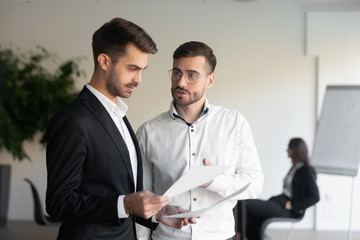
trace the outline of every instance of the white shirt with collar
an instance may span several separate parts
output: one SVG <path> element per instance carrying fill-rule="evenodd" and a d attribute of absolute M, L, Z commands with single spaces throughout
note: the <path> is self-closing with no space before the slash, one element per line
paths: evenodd
<path fill-rule="evenodd" d="M 196 224 L 189 225 L 180 229 L 174 229 L 166 226 L 161 223 L 152 235 L 154 240 L 176 239 L 211 240 L 224 240 L 234 236 L 234 223 L 233 208 L 239 199 L 259 198 L 263 183 L 263 177 L 260 162 L 249 125 L 245 118 L 238 112 L 218 106 L 211 105 L 206 101 L 202 116 L 192 124 L 187 123 L 181 118 L 172 103 L 169 111 L 161 114 L 145 123 L 138 129 L 137 134 L 143 158 L 144 174 L 144 185 L 145 189 L 161 195 L 185 172 L 195 166 L 202 166 L 204 158 L 216 165 L 223 166 L 232 166 L 227 172 L 214 179 L 210 186 L 205 189 L 201 188 L 196 188 L 179 195 L 173 197 L 170 204 L 179 206 L 192 211 L 204 208 L 212 205 L 224 197 L 234 192 L 250 182 L 249 189 L 234 198 L 220 204 L 210 211 L 206 212 L 198 219 Z M 145 235 L 145 229 L 138 230 L 138 239 Z"/>
<path fill-rule="evenodd" d="M 88 84 L 85 86 L 95 95 L 105 108 L 113 120 L 118 129 L 122 136 L 127 146 L 129 153 L 134 180 L 135 189 L 136 189 L 137 171 L 137 164 L 138 164 L 136 151 L 135 146 L 132 139 L 129 131 L 123 119 L 125 117 L 128 107 L 123 100 L 118 96 L 115 103 L 106 97 L 104 95 Z M 124 205 L 123 201 L 124 195 L 120 195 L 118 199 L 118 214 L 119 218 L 125 218 L 129 216 L 125 211 Z"/>

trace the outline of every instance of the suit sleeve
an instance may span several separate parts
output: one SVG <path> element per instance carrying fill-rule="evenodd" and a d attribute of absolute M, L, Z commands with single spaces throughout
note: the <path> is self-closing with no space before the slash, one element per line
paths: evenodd
<path fill-rule="evenodd" d="M 46 152 L 48 177 L 48 183 L 46 195 L 46 209 L 49 215 L 57 219 L 65 221 L 104 224 L 108 225 L 119 224 L 117 213 L 117 195 L 107 196 L 85 195 L 80 187 L 85 160 L 87 156 L 87 151 L 86 132 L 76 120 L 72 119 L 71 114 L 63 113 L 54 117 L 49 123 L 47 135 L 47 148 Z"/>
<path fill-rule="evenodd" d="M 301 181 L 305 184 L 301 185 L 305 188 L 298 189 L 294 189 L 294 193 L 298 194 L 299 196 L 293 198 L 292 203 L 293 210 L 292 210 L 295 215 L 303 214 L 304 210 L 318 202 L 320 198 L 319 196 L 319 192 L 318 187 L 316 183 L 316 173 L 313 167 L 306 167 L 302 173 L 303 177 L 302 175 Z"/>

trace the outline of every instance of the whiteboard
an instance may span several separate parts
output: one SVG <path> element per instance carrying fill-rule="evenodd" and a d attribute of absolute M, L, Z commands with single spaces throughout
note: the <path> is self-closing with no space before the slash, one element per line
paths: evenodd
<path fill-rule="evenodd" d="M 341 175 L 356 176 L 358 171 L 360 156 L 360 86 L 327 86 L 321 113 L 317 126 L 313 150 L 311 160 L 318 173 L 323 173 Z"/>

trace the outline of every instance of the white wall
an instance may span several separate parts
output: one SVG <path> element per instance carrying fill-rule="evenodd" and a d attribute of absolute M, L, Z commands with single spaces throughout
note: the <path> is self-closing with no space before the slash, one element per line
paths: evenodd
<path fill-rule="evenodd" d="M 318 108 L 317 115 L 320 116 L 320 112 L 322 105 L 326 87 L 328 85 L 360 85 L 360 12 L 309 12 L 307 15 L 307 32 L 308 38 L 307 51 L 309 55 L 317 56 L 319 64 L 317 69 L 318 75 L 318 93 L 317 104 Z M 317 229 L 322 230 L 330 229 L 335 230 L 341 230 L 350 228 L 350 218 L 351 220 L 351 229 L 360 229 L 360 208 L 359 204 L 360 198 L 360 176 L 355 177 L 320 174 L 318 182 L 320 189 L 322 201 L 317 205 L 316 224 Z M 353 201 L 352 207 L 351 200 Z"/>
<path fill-rule="evenodd" d="M 208 98 L 211 103 L 235 109 L 244 114 L 250 122 L 261 159 L 265 180 L 262 199 L 281 192 L 282 180 L 290 166 L 290 162 L 286 154 L 288 140 L 295 136 L 303 137 L 311 149 L 314 137 L 316 113 L 316 65 L 314 56 L 305 56 L 305 19 L 300 0 L 260 0 L 256 1 L 214 0 L 140 0 L 106 1 L 59 1 L 0 2 L 0 45 L 6 47 L 10 46 L 30 49 L 39 44 L 64 59 L 80 56 L 87 56 L 87 60 L 82 62 L 81 66 L 87 73 L 87 78 L 81 79 L 76 83 L 79 90 L 88 80 L 93 70 L 91 55 L 91 34 L 105 22 L 114 17 L 123 17 L 144 27 L 157 43 L 160 52 L 149 58 L 149 68 L 145 71 L 143 84 L 137 89 L 131 98 L 126 100 L 129 106 L 128 116 L 135 129 L 146 120 L 168 109 L 171 100 L 169 79 L 167 73 L 172 64 L 172 53 L 178 45 L 186 41 L 197 40 L 207 42 L 213 49 L 218 59 L 218 64 L 215 74 L 215 83 L 208 93 Z M 33 208 L 30 191 L 23 178 L 27 177 L 33 180 L 44 197 L 46 185 L 45 150 L 35 142 L 24 144 L 33 161 L 13 162 L 10 155 L 3 150 L 0 154 L 0 162 L 13 164 L 9 215 L 10 219 L 32 219 Z M 312 228 L 314 224 L 314 211 L 310 208 L 303 222 L 297 225 L 302 228 Z"/>

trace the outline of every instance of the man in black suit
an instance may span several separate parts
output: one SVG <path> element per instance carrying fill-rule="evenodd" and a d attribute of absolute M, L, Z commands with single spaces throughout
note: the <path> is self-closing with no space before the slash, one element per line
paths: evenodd
<path fill-rule="evenodd" d="M 138 143 L 126 115 L 127 106 L 120 98 L 128 98 L 142 80 L 142 72 L 147 66 L 149 52 L 153 54 L 157 52 L 156 45 L 148 34 L 140 27 L 124 19 L 116 18 L 105 24 L 94 33 L 92 43 L 95 67 L 90 83 L 86 84 L 76 100 L 64 108 L 52 118 L 48 126 L 46 155 L 47 159 L 48 183 L 46 195 L 46 208 L 49 215 L 62 221 L 57 239 L 74 239 L 78 240 L 107 239 L 131 240 L 136 239 L 135 222 L 154 229 L 157 225 L 156 220 L 173 227 L 179 228 L 190 223 L 187 219 L 172 220 L 163 216 L 170 213 L 184 210 L 168 205 L 170 198 L 143 191 L 142 164 Z M 149 219 L 153 214 L 155 219 Z"/>

